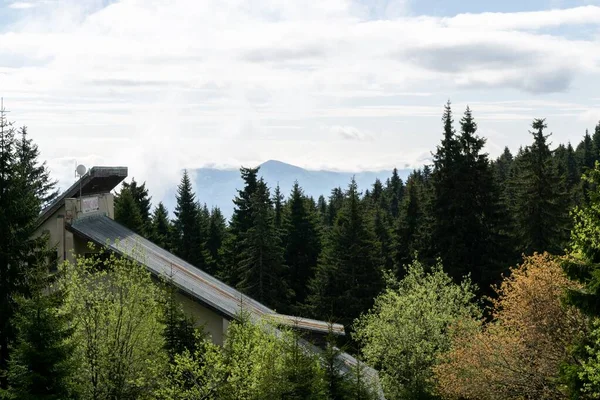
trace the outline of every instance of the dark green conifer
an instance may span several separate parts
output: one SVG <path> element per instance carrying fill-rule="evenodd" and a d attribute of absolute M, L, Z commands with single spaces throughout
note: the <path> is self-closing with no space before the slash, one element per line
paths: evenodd
<path fill-rule="evenodd" d="M 204 269 L 207 265 L 208 253 L 206 249 L 205 237 L 202 236 L 202 228 L 200 225 L 201 210 L 197 204 L 188 173 L 185 170 L 176 194 L 177 204 L 175 210 L 175 220 L 173 221 L 174 233 L 174 249 L 176 254 L 193 265 L 200 269 Z"/>
<path fill-rule="evenodd" d="M 244 188 L 238 191 L 237 196 L 233 199 L 234 209 L 229 226 L 229 231 L 224 244 L 224 265 L 219 277 L 231 285 L 236 286 L 239 280 L 237 265 L 241 262 L 241 255 L 244 250 L 244 235 L 251 227 L 253 222 L 251 206 L 251 198 L 256 190 L 258 181 L 257 176 L 259 168 L 248 168 L 242 167 L 240 170 L 241 176 L 244 182 Z"/>
<path fill-rule="evenodd" d="M 385 190 L 386 192 L 387 202 L 389 205 L 389 212 L 394 220 L 398 217 L 400 209 L 400 204 L 402 199 L 404 187 L 403 183 L 400 177 L 399 177 L 397 168 L 394 168 L 393 171 L 392 176 L 388 182 Z"/>
<path fill-rule="evenodd" d="M 338 212 L 342 208 L 344 201 L 344 194 L 341 188 L 338 187 L 333 189 L 330 196 L 328 205 L 327 210 L 327 226 L 333 226 L 337 217 Z"/>
<path fill-rule="evenodd" d="M 275 188 L 272 201 L 274 208 L 274 225 L 277 231 L 281 231 L 283 222 L 283 213 L 284 203 L 283 205 L 284 197 L 281 191 L 278 183 Z"/>
<path fill-rule="evenodd" d="M 17 297 L 18 310 L 13 323 L 17 334 L 9 365 L 8 377 L 9 387 L 7 393 L 9 399 L 36 399 L 59 400 L 76 398 L 74 379 L 77 366 L 74 357 L 74 343 L 69 341 L 73 333 L 72 325 L 69 315 L 60 312 L 59 308 L 63 300 L 63 292 L 56 288 L 49 291 L 48 286 L 52 285 L 48 277 L 48 266 L 42 264 L 34 273 L 30 280 L 31 295 Z"/>
<path fill-rule="evenodd" d="M 6 119 L 3 108 L 0 112 L 0 389 L 7 386 L 6 376 L 1 372 L 6 370 L 11 351 L 10 347 L 15 338 L 14 318 L 16 307 L 15 299 L 19 296 L 28 295 L 31 291 L 29 285 L 28 274 L 35 265 L 39 250 L 45 248 L 47 239 L 43 236 L 32 238 L 37 227 L 36 222 L 41 210 L 42 206 L 56 197 L 55 184 L 49 177 L 49 172 L 45 165 L 38 162 L 39 150 L 27 137 L 27 129 L 22 127 L 19 141 L 13 126 Z"/>
<path fill-rule="evenodd" d="M 156 207 L 152 216 L 151 225 L 151 234 L 150 238 L 154 243 L 163 248 L 170 251 L 172 247 L 172 227 L 168 215 L 168 211 L 162 202 L 159 202 L 158 206 Z"/>
<path fill-rule="evenodd" d="M 194 354 L 200 339 L 200 332 L 195 327 L 195 321 L 184 313 L 180 302 L 177 298 L 177 294 L 178 290 L 173 281 L 174 277 L 172 270 L 166 280 L 165 289 L 163 322 L 165 327 L 162 333 L 164 338 L 164 347 L 169 357 L 170 362 L 173 363 L 176 355 L 181 354 L 187 350 L 190 354 Z"/>
<path fill-rule="evenodd" d="M 123 187 L 115 201 L 115 221 L 135 232 L 142 235 L 144 234 L 144 226 L 139 209 L 139 207 L 132 195 L 131 190 Z"/>
<path fill-rule="evenodd" d="M 315 277 L 310 282 L 309 304 L 315 317 L 328 320 L 333 317 L 349 329 L 354 319 L 372 307 L 374 299 L 383 286 L 382 267 L 383 262 L 371 219 L 367 217 L 363 204 L 360 199 L 356 183 L 354 179 L 350 183 L 343 205 L 338 214 L 334 225 L 325 239 L 323 250 L 320 257 Z"/>
<path fill-rule="evenodd" d="M 299 185 L 295 182 L 287 205 L 287 209 L 283 232 L 285 250 L 284 255 L 285 264 L 288 268 L 288 283 L 294 293 L 292 304 L 296 305 L 304 303 L 307 295 L 309 281 L 314 275 L 321 247 L 317 222 L 317 217 L 312 210 Z"/>
<path fill-rule="evenodd" d="M 149 236 L 151 232 L 151 198 L 144 182 L 140 186 L 133 177 L 131 183 L 123 182 L 122 188 L 129 190 L 138 208 L 143 228 L 139 233 L 145 236 Z"/>
<path fill-rule="evenodd" d="M 225 219 L 219 208 L 215 207 L 211 210 L 208 232 L 207 247 L 210 256 L 211 264 L 207 272 L 208 272 L 214 275 L 220 275 L 223 267 L 223 250 L 222 248 L 226 239 L 227 231 Z"/>
<path fill-rule="evenodd" d="M 249 229 L 242 234 L 242 246 L 237 269 L 239 276 L 238 289 L 254 299 L 280 311 L 287 311 L 290 294 L 284 279 L 285 272 L 282 247 L 280 237 L 274 226 L 274 214 L 268 189 L 265 182 L 261 179 L 257 182 L 256 189 L 250 198 L 251 225 Z"/>
<path fill-rule="evenodd" d="M 525 148 L 516 161 L 515 176 L 511 184 L 515 199 L 511 210 L 514 220 L 514 232 L 518 245 L 518 251 L 527 254 L 546 251 L 556 254 L 561 254 L 566 244 L 569 229 L 568 210 L 568 199 L 564 186 L 564 182 L 559 175 L 547 142 L 548 135 L 544 135 L 544 130 L 547 126 L 544 119 L 535 119 L 532 124 L 533 131 L 530 131 L 534 139 L 533 143 Z"/>

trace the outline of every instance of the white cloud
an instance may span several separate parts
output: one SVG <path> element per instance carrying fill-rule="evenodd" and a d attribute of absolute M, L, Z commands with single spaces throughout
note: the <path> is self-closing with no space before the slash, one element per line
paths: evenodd
<path fill-rule="evenodd" d="M 35 3 L 29 2 L 22 2 L 18 1 L 9 4 L 8 7 L 14 9 L 28 9 L 33 8 L 37 5 Z"/>
<path fill-rule="evenodd" d="M 330 128 L 333 133 L 346 140 L 354 140 L 361 141 L 373 139 L 371 135 L 361 131 L 355 127 L 349 126 L 334 126 Z"/>
<path fill-rule="evenodd" d="M 594 115 L 593 84 L 600 76 L 600 40 L 571 40 L 547 30 L 564 25 L 600 24 L 600 7 L 592 6 L 528 13 L 462 14 L 449 19 L 408 15 L 406 1 L 310 0 L 299 2 L 224 0 L 191 1 L 123 0 L 106 5 L 102 0 L 67 0 L 59 2 L 20 2 L 36 6 L 34 12 L 23 9 L 22 18 L 3 28 L 0 37 L 0 88 L 14 120 L 27 126 L 59 178 L 70 179 L 64 159 L 130 166 L 130 174 L 147 182 L 155 193 L 164 192 L 178 180 L 180 168 L 212 164 L 236 166 L 276 158 L 313 168 L 325 165 L 339 169 L 390 166 L 400 163 L 413 164 L 437 144 L 441 109 L 445 100 L 452 97 L 458 110 L 470 101 L 476 117 L 490 124 L 490 133 L 518 127 L 526 133 L 527 120 L 544 113 L 569 114 L 582 125 Z M 514 147 L 528 137 L 506 135 L 508 144 Z M 571 104 L 570 109 L 539 103 L 543 101 Z M 576 98 L 557 102 L 556 95 Z"/>

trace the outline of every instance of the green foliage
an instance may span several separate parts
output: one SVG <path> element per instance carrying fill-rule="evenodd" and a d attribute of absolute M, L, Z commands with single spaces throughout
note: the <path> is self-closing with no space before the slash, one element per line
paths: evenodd
<path fill-rule="evenodd" d="M 254 169 L 241 167 L 240 171 L 244 184 L 244 188 L 238 191 L 238 195 L 233 199 L 234 209 L 229 226 L 229 231 L 224 244 L 224 267 L 220 272 L 220 277 L 225 280 L 228 284 L 235 287 L 239 281 L 237 267 L 241 260 L 241 255 L 245 245 L 243 240 L 246 233 L 251 227 L 253 222 L 251 206 L 251 198 L 257 188 L 258 179 L 257 181 L 258 168 Z"/>
<path fill-rule="evenodd" d="M 139 212 L 142 223 L 142 230 L 137 233 L 148 235 L 151 233 L 151 216 L 150 212 L 151 208 L 151 198 L 145 185 L 145 182 L 140 185 L 132 177 L 131 183 L 123 182 L 122 186 L 122 190 L 127 190 L 130 192 Z M 117 206 L 118 196 L 115 203 L 115 209 Z"/>
<path fill-rule="evenodd" d="M 511 206 L 511 212 L 514 219 L 514 233 L 518 246 L 518 250 L 526 254 L 532 254 L 536 252 L 548 251 L 554 254 L 562 254 L 565 246 L 569 228 L 568 213 L 568 200 L 563 181 L 558 173 L 557 169 L 547 142 L 548 135 L 544 135 L 544 130 L 547 126 L 544 119 L 536 119 L 532 123 L 534 142 L 524 150 L 522 154 L 517 158 L 515 166 L 515 175 L 511 183 L 511 187 L 514 194 L 514 202 Z"/>
<path fill-rule="evenodd" d="M 5 394 L 5 399 L 36 400 L 59 400 L 76 398 L 77 394 L 74 390 L 73 383 L 75 371 L 77 366 L 72 356 L 74 348 L 73 344 L 70 340 L 73 332 L 71 325 L 71 316 L 60 311 L 63 293 L 55 288 L 48 289 L 50 282 L 47 276 L 47 266 L 43 265 L 34 272 L 32 293 L 29 297 L 20 296 L 16 298 L 18 310 L 13 323 L 17 334 L 9 365 L 8 378 L 9 388 Z"/>
<path fill-rule="evenodd" d="M 383 286 L 382 271 L 382 260 L 375 234 L 371 222 L 364 211 L 363 205 L 360 200 L 356 182 L 352 179 L 342 206 L 337 216 L 335 224 L 331 229 L 325 241 L 315 276 L 310 282 L 310 294 L 308 299 L 313 315 L 319 318 L 325 319 L 336 318 L 348 328 L 352 321 L 372 306 L 373 300 Z"/>
<path fill-rule="evenodd" d="M 73 339 L 79 364 L 77 381 L 81 388 L 84 398 L 102 399 L 149 398 L 151 394 L 160 384 L 167 361 L 162 333 L 165 328 L 162 322 L 163 312 L 160 301 L 160 291 L 142 265 L 111 253 L 104 262 L 102 255 L 77 259 L 76 265 L 65 263 L 62 268 L 61 288 L 65 291 L 65 303 L 62 311 L 73 316 L 76 328 Z"/>
<path fill-rule="evenodd" d="M 182 354 L 187 351 L 193 354 L 195 352 L 197 343 L 199 338 L 205 336 L 204 333 L 195 328 L 195 321 L 184 313 L 182 306 L 177 297 L 178 290 L 173 280 L 172 272 L 165 280 L 162 299 L 164 299 L 162 321 L 164 325 L 164 329 L 162 333 L 164 338 L 164 347 L 169 357 L 170 362 L 173 363 L 177 355 Z"/>
<path fill-rule="evenodd" d="M 397 278 L 402 278 L 405 273 L 404 267 L 412 261 L 415 255 L 427 248 L 427 243 L 426 230 L 428 226 L 426 213 L 428 188 L 421 171 L 414 171 L 409 177 L 406 184 L 403 199 L 400 210 L 400 215 L 396 223 L 394 230 L 392 254 Z"/>
<path fill-rule="evenodd" d="M 453 128 L 452 111 L 448 102 L 442 119 L 444 124 L 444 137 L 434 156 L 434 171 L 432 177 L 434 193 L 432 204 L 432 239 L 437 254 L 441 257 L 448 272 L 458 283 L 465 275 L 470 274 L 474 282 L 484 289 L 499 278 L 501 268 L 506 256 L 506 247 L 501 234 L 503 227 L 503 214 L 500 202 L 500 191 L 494 179 L 494 172 L 489 162 L 487 154 L 482 152 L 486 141 L 476 134 L 477 125 L 468 106 L 460 122 L 460 134 L 456 134 Z"/>
<path fill-rule="evenodd" d="M 294 293 L 292 303 L 295 305 L 304 303 L 307 295 L 309 281 L 314 275 L 321 247 L 317 217 L 305 197 L 297 181 L 293 187 L 287 206 L 283 227 L 284 259 L 285 264 L 288 268 L 288 282 Z"/>
<path fill-rule="evenodd" d="M 271 206 L 268 188 L 262 179 L 257 184 L 257 188 L 250 199 L 250 208 L 252 219 L 250 227 L 242 236 L 242 250 L 237 268 L 240 278 L 237 288 L 251 297 L 272 307 L 281 310 L 288 306 L 289 292 L 284 278 L 283 249 L 281 245 L 281 238 L 274 225 L 274 212 Z"/>
<path fill-rule="evenodd" d="M 582 181 L 588 189 L 587 196 L 587 203 L 574 209 L 571 214 L 573 218 L 573 228 L 571 232 L 570 253 L 563 264 L 564 269 L 570 277 L 585 284 L 583 290 L 572 290 L 568 292 L 567 300 L 592 318 L 593 323 L 590 329 L 590 334 L 573 348 L 572 355 L 576 362 L 565 366 L 563 370 L 564 377 L 575 398 L 597 398 L 600 392 L 600 347 L 598 338 L 600 337 L 600 223 L 600 164 L 597 160 L 594 169 L 586 171 L 582 177 Z"/>
<path fill-rule="evenodd" d="M 217 276 L 223 269 L 223 252 L 222 248 L 226 239 L 227 231 L 225 219 L 219 208 L 213 208 L 211 211 L 210 216 L 206 246 L 210 257 L 210 262 L 206 272 Z"/>
<path fill-rule="evenodd" d="M 399 282 L 390 277 L 386 291 L 376 298 L 374 307 L 366 314 L 356 321 L 354 337 L 363 345 L 362 353 L 369 364 L 379 370 L 383 388 L 388 399 L 416 399 L 433 398 L 432 369 L 439 354 L 449 349 L 451 342 L 448 332 L 448 327 L 459 320 L 478 316 L 479 311 L 474 302 L 474 287 L 468 279 L 456 285 L 449 276 L 444 273 L 440 264 L 433 267 L 430 272 L 426 272 L 425 267 L 418 262 L 414 262 L 408 269 L 406 277 Z"/>
<path fill-rule="evenodd" d="M 168 211 L 162 202 L 159 202 L 153 213 L 151 221 L 151 233 L 149 237 L 150 240 L 159 246 L 169 251 L 172 246 L 172 227 L 168 215 Z"/>
<path fill-rule="evenodd" d="M 165 388 L 159 391 L 159 398 L 172 399 L 189 399 L 212 398 L 238 400 L 249 399 L 325 399 L 325 383 L 318 359 L 300 345 L 296 336 L 287 331 L 277 331 L 265 322 L 250 323 L 249 315 L 241 314 L 238 322 L 231 322 L 223 348 L 204 341 L 201 342 L 194 353 L 186 352 L 175 357 L 175 362 L 171 369 L 171 377 Z"/>
<path fill-rule="evenodd" d="M 39 152 L 37 147 L 27 136 L 26 127 L 21 128 L 18 135 L 13 126 L 6 119 L 4 110 L 0 110 L 0 388 L 5 388 L 7 384 L 5 372 L 10 355 L 10 347 L 15 338 L 16 333 L 13 319 L 17 305 L 15 299 L 22 295 L 27 296 L 30 292 L 28 277 L 30 272 L 41 258 L 39 252 L 45 252 L 46 236 L 33 237 L 37 219 L 43 206 L 56 197 L 55 184 L 49 177 L 49 172 L 44 163 L 38 161 Z"/>
<path fill-rule="evenodd" d="M 135 232 L 144 235 L 144 225 L 138 204 L 136 202 L 130 189 L 124 187 L 115 199 L 115 206 L 114 210 L 115 214 L 115 220 L 124 226 Z"/>
<path fill-rule="evenodd" d="M 197 203 L 196 199 L 188 173 L 184 171 L 181 182 L 178 187 L 176 196 L 177 202 L 176 208 L 174 212 L 176 218 L 173 222 L 174 240 L 174 246 L 175 254 L 200 269 L 205 269 L 210 262 L 210 257 L 206 248 L 206 226 L 202 224 L 206 218 L 203 218 L 202 210 Z"/>

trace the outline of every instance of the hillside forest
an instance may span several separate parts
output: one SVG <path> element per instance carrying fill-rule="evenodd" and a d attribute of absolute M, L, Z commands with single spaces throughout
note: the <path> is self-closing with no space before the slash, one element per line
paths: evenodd
<path fill-rule="evenodd" d="M 367 399 L 372 398 L 403 399 L 600 399 L 600 121 L 592 133 L 586 131 L 578 144 L 554 144 L 545 119 L 535 119 L 522 134 L 523 145 L 514 155 L 507 147 L 497 159 L 489 158 L 473 112 L 468 108 L 456 117 L 449 101 L 443 109 L 439 144 L 432 152 L 432 164 L 413 171 L 404 182 L 395 169 L 389 178 L 360 189 L 354 180 L 316 199 L 305 195 L 298 181 L 289 194 L 267 186 L 258 168 L 240 168 L 244 186 L 238 190 L 231 219 L 227 222 L 218 208 L 208 209 L 185 170 L 178 186 L 173 218 L 162 202 L 155 205 L 145 184 L 132 179 L 115 192 L 115 220 L 254 299 L 280 312 L 344 324 L 346 334 L 341 338 L 330 337 L 322 355 L 303 352 L 300 333 L 287 329 L 278 334 L 266 323 L 255 323 L 243 314 L 230 326 L 224 346 L 213 345 L 198 325 L 184 314 L 167 279 L 157 285 L 142 266 L 113 254 L 54 266 L 46 238 L 32 236 L 39 211 L 57 197 L 56 187 L 25 127 L 17 129 L 2 116 L 0 135 L 0 399 Z M 359 369 L 343 375 L 335 359 L 344 350 L 378 371 L 382 392 Z"/>

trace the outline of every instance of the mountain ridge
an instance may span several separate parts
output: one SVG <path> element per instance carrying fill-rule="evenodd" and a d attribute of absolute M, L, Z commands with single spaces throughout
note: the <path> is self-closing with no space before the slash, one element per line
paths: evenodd
<path fill-rule="evenodd" d="M 259 164 L 259 176 L 265 180 L 272 192 L 278 183 L 282 194 L 287 198 L 296 180 L 305 194 L 316 199 L 321 195 L 328 197 L 333 189 L 337 187 L 346 188 L 353 176 L 358 184 L 360 192 L 370 188 L 377 178 L 385 182 L 392 174 L 392 170 L 352 172 L 321 170 L 310 170 L 280 161 L 271 159 Z M 188 169 L 199 203 L 206 203 L 209 208 L 219 207 L 227 219 L 231 217 L 233 210 L 233 200 L 238 190 L 244 186 L 238 168 L 225 169 L 205 167 L 203 168 Z M 173 211 L 176 203 L 175 196 L 176 189 L 174 189 L 165 195 L 162 201 L 169 210 Z M 404 181 L 413 169 L 399 169 L 398 174 Z"/>

